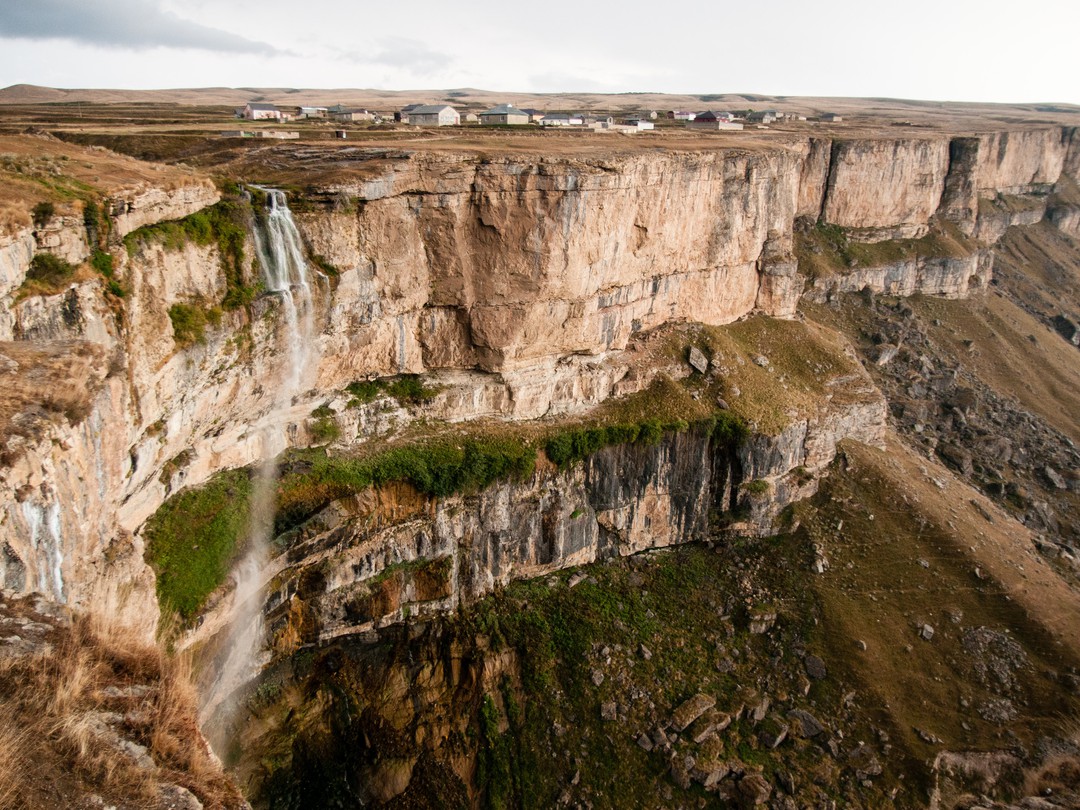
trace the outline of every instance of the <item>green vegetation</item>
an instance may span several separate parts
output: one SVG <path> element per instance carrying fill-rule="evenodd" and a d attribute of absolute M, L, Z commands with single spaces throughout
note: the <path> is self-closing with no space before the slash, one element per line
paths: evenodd
<path fill-rule="evenodd" d="M 65 260 L 50 253 L 40 252 L 35 255 L 31 261 L 25 280 L 19 291 L 20 298 L 30 295 L 53 295 L 61 292 L 73 281 L 77 268 Z"/>
<path fill-rule="evenodd" d="M 763 479 L 757 479 L 744 483 L 741 488 L 746 492 L 752 495 L 766 495 L 770 490 L 770 486 L 769 482 Z"/>
<path fill-rule="evenodd" d="M 797 232 L 795 250 L 801 271 L 812 278 L 824 278 L 860 267 L 878 267 L 914 258 L 959 258 L 970 254 L 975 248 L 974 242 L 950 222 L 943 221 L 934 224 L 926 235 L 918 239 L 899 239 L 874 242 L 863 242 L 855 238 L 857 231 L 821 222 Z"/>
<path fill-rule="evenodd" d="M 248 526 L 248 506 L 253 485 L 246 470 L 233 470 L 218 475 L 201 488 L 186 490 L 168 500 L 148 522 L 144 534 L 146 541 L 146 558 L 157 574 L 158 597 L 165 612 L 175 611 L 186 621 L 196 614 L 209 594 L 224 580 L 237 556 L 242 550 L 240 541 Z"/>
<path fill-rule="evenodd" d="M 313 420 L 308 426 L 308 430 L 311 437 L 316 444 L 327 444 L 338 438 L 340 431 L 334 418 L 334 410 L 323 404 L 312 411 Z"/>
<path fill-rule="evenodd" d="M 406 481 L 426 495 L 443 498 L 456 493 L 475 492 L 502 478 L 527 478 L 534 470 L 536 457 L 534 449 L 520 439 L 468 438 L 463 441 L 440 439 L 421 444 L 393 448 L 366 459 L 315 457 L 308 471 L 283 476 L 279 489 L 278 509 L 275 528 L 278 534 L 299 524 L 330 502 L 373 486 L 379 486 L 392 481 Z"/>
<path fill-rule="evenodd" d="M 118 279 L 116 280 L 112 254 L 96 248 L 91 257 L 91 267 L 101 275 L 105 281 L 106 290 L 113 295 L 121 298 L 126 295 L 126 291 Z"/>
<path fill-rule="evenodd" d="M 178 303 L 171 306 L 168 313 L 173 326 L 174 339 L 179 347 L 183 348 L 205 341 L 205 330 L 208 324 L 212 326 L 216 325 L 220 322 L 221 314 L 220 308 L 212 307 L 208 308 L 189 304 Z"/>
<path fill-rule="evenodd" d="M 55 207 L 53 203 L 46 201 L 42 201 L 33 206 L 32 213 L 32 220 L 36 228 L 42 228 L 51 220 L 55 213 Z"/>
<path fill-rule="evenodd" d="M 163 222 L 137 229 L 126 236 L 124 241 L 129 253 L 133 255 L 140 244 L 159 243 L 169 250 L 179 250 L 188 242 L 203 246 L 216 245 L 226 281 L 226 292 L 219 306 L 225 310 L 232 310 L 249 305 L 259 291 L 258 285 L 246 283 L 244 269 L 244 244 L 247 232 L 246 225 L 251 214 L 251 207 L 243 200 L 235 198 L 225 200 L 178 220 Z"/>
<path fill-rule="evenodd" d="M 438 392 L 437 388 L 425 386 L 420 375 L 406 374 L 394 377 L 365 381 L 356 381 L 347 385 L 346 390 L 351 396 L 349 407 L 356 407 L 371 402 L 384 392 L 398 401 L 402 405 L 422 405 L 431 401 Z"/>

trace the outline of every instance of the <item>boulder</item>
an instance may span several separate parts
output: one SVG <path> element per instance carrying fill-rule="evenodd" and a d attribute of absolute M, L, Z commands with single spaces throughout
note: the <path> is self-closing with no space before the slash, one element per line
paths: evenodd
<path fill-rule="evenodd" d="M 673 712 L 669 725 L 680 733 L 708 710 L 714 707 L 716 702 L 714 697 L 699 693 L 695 695 L 683 703 Z"/>

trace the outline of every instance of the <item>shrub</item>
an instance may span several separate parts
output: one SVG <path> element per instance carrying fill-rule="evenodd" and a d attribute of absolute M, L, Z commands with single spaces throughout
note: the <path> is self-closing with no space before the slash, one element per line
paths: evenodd
<path fill-rule="evenodd" d="M 173 305 L 168 312 L 173 328 L 174 338 L 178 346 L 182 348 L 205 341 L 205 329 L 207 322 L 207 313 L 201 307 L 179 303 Z"/>
<path fill-rule="evenodd" d="M 65 260 L 50 253 L 37 253 L 32 260 L 25 279 L 33 284 L 39 294 L 54 294 L 60 292 L 73 278 L 76 268 Z"/>
<path fill-rule="evenodd" d="M 53 203 L 46 201 L 36 203 L 32 210 L 32 219 L 36 228 L 42 228 L 51 220 L 55 213 L 55 207 Z"/>

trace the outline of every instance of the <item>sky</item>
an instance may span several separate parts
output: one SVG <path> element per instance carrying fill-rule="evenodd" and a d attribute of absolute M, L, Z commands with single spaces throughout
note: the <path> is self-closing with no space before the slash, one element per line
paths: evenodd
<path fill-rule="evenodd" d="M 0 0 L 0 86 L 24 83 L 66 88 L 290 87 L 309 88 L 446 89 L 469 87 L 498 91 L 575 92 L 763 93 L 780 95 L 885 97 L 940 100 L 1080 103 L 1074 39 L 1080 25 L 1078 0 L 908 0 L 885 3 L 878 0 L 619 0 L 551 0 L 523 5 L 506 0 L 65 0 Z"/>

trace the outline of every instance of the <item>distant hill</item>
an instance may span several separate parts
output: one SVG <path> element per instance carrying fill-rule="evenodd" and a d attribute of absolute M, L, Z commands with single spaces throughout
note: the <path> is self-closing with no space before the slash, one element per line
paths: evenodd
<path fill-rule="evenodd" d="M 290 106 L 343 104 L 389 110 L 411 103 L 449 103 L 461 107 L 481 108 L 507 102 L 523 107 L 554 110 L 586 110 L 593 109 L 633 111 L 685 109 L 765 109 L 771 106 L 810 115 L 831 111 L 848 115 L 860 113 L 890 117 L 929 119 L 975 116 L 988 116 L 1018 123 L 1036 118 L 1043 120 L 1055 115 L 1074 115 L 1080 111 L 1080 106 L 1047 102 L 1012 104 L 967 103 L 874 98 L 870 99 L 778 96 L 750 93 L 669 94 L 641 92 L 614 94 L 588 93 L 535 93 L 501 92 L 470 88 L 430 89 L 395 91 L 366 88 L 315 89 L 250 87 L 238 88 L 219 87 L 146 90 L 102 89 L 60 89 L 20 83 L 0 90 L 0 105 L 28 104 L 81 103 L 102 104 L 142 103 L 239 106 L 254 100 Z"/>

